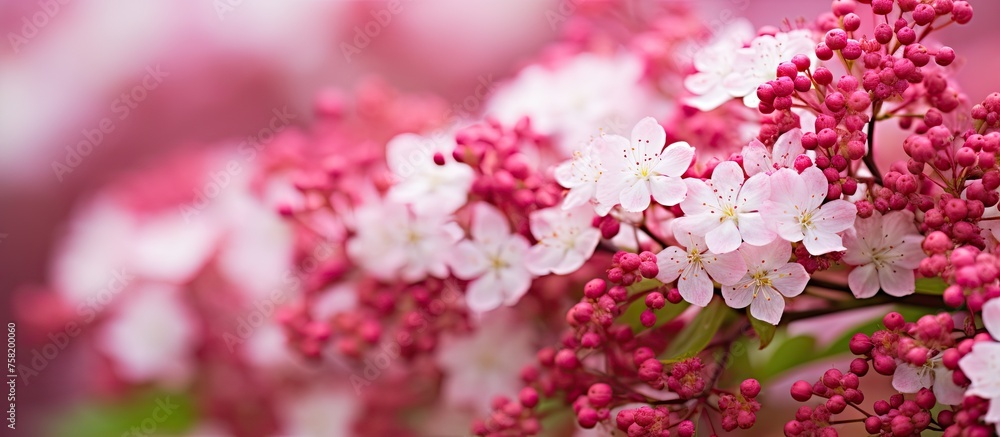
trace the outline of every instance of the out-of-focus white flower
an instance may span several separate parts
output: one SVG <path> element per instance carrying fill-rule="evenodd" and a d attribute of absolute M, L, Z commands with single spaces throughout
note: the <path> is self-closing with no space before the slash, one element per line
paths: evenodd
<path fill-rule="evenodd" d="M 373 201 L 356 209 L 355 214 L 356 235 L 348 241 L 347 250 L 352 260 L 374 276 L 381 279 L 401 278 L 406 281 L 417 281 L 429 276 L 442 278 L 448 275 L 447 258 L 452 247 L 461 237 L 461 230 L 452 220 L 450 215 L 432 214 L 416 215 L 404 205 L 390 201 Z"/>
<path fill-rule="evenodd" d="M 532 65 L 521 71 L 515 79 L 500 88 L 489 101 L 486 112 L 507 124 L 513 124 L 525 116 L 530 117 L 533 130 L 548 135 L 554 135 L 563 153 L 567 156 L 603 132 L 621 133 L 651 110 L 647 91 L 640 83 L 643 73 L 642 63 L 636 57 L 624 54 L 612 57 L 583 53 L 554 68 Z"/>
<path fill-rule="evenodd" d="M 281 407 L 281 413 L 282 435 L 302 437 L 345 436 L 352 435 L 353 424 L 360 405 L 355 394 L 342 390 L 328 388 L 314 388 L 309 391 L 286 399 Z"/>
<path fill-rule="evenodd" d="M 98 347 L 113 360 L 116 371 L 126 379 L 137 382 L 156 380 L 170 384 L 181 383 L 188 377 L 191 370 L 191 362 L 198 330 L 195 317 L 181 301 L 181 290 L 172 286 L 146 284 L 131 289 L 121 304 L 115 310 L 111 318 L 102 328 L 97 339 Z"/>
<path fill-rule="evenodd" d="M 525 261 L 530 244 L 522 235 L 511 234 L 509 222 L 496 208 L 486 203 L 478 203 L 473 206 L 473 214 L 470 233 L 472 238 L 460 242 L 454 247 L 449 263 L 455 276 L 461 279 L 471 280 L 466 293 L 466 300 L 469 308 L 476 312 L 490 311 L 504 305 L 511 306 L 517 303 L 530 287 L 532 278 Z"/>
<path fill-rule="evenodd" d="M 626 212 L 643 212 L 650 204 L 650 197 L 664 205 L 671 206 L 680 203 L 685 197 L 687 188 L 680 176 L 689 168 L 694 154 L 694 148 L 686 142 L 677 142 L 663 148 L 666 138 L 665 130 L 651 117 L 645 117 L 633 128 L 630 140 L 617 135 L 606 135 L 597 140 L 604 143 L 600 149 L 600 160 L 605 170 L 598 181 L 596 195 L 598 203 L 597 213 L 605 216 L 614 205 L 620 204 Z"/>
<path fill-rule="evenodd" d="M 786 241 L 793 242 L 802 241 L 809 253 L 815 256 L 831 252 L 845 250 L 839 233 L 851 227 L 857 215 L 857 209 L 854 204 L 844 200 L 838 199 L 822 204 L 828 193 L 828 182 L 822 171 L 816 167 L 808 167 L 800 174 L 792 169 L 785 168 L 779 170 L 770 176 L 771 197 L 761 210 L 761 215 L 768 226 Z"/>
<path fill-rule="evenodd" d="M 705 238 L 708 248 L 714 253 L 727 253 L 736 250 L 743 241 L 755 245 L 764 245 L 774 240 L 776 236 L 765 224 L 759 211 L 771 195 L 769 180 L 767 175 L 761 173 L 745 180 L 743 171 L 736 162 L 729 161 L 720 163 L 715 169 L 709 182 L 693 178 L 685 179 L 688 189 L 687 197 L 680 205 L 686 216 L 678 219 L 678 223 L 694 234 Z"/>
<path fill-rule="evenodd" d="M 742 97 L 745 105 L 755 109 L 761 101 L 755 93 L 758 86 L 777 77 L 776 69 L 781 62 L 789 61 L 797 54 L 808 55 L 812 60 L 812 65 L 816 64 L 815 49 L 816 42 L 810 30 L 800 29 L 787 32 L 780 32 L 773 36 L 769 35 L 762 35 L 755 38 L 748 47 L 739 50 L 732 73 L 725 80 L 727 89 L 733 97 Z"/>
<path fill-rule="evenodd" d="M 184 284 L 204 265 L 215 249 L 219 231 L 208 217 L 198 217 L 188 222 L 173 209 L 161 214 L 143 217 L 130 211 L 109 198 L 102 198 L 92 204 L 74 220 L 67 237 L 62 243 L 54 262 L 52 275 L 57 289 L 72 302 L 79 303 L 89 302 L 91 306 L 104 293 L 120 291 L 126 284 L 124 278 L 140 277 L 165 283 Z"/>
<path fill-rule="evenodd" d="M 537 275 L 552 273 L 560 275 L 572 273 L 581 267 L 592 256 L 601 237 L 600 231 L 592 226 L 593 212 L 589 206 L 584 205 L 569 209 L 558 207 L 547 208 L 533 212 L 529 217 L 529 226 L 532 234 L 538 243 L 530 249 L 528 257 L 528 267 L 531 272 Z"/>
<path fill-rule="evenodd" d="M 452 155 L 455 145 L 443 137 L 427 137 L 406 133 L 397 136 L 388 142 L 386 158 L 389 168 L 400 181 L 391 187 L 387 195 L 388 199 L 401 203 L 408 203 L 418 215 L 434 212 L 445 213 L 453 212 L 465 204 L 474 176 L 472 169 L 468 165 L 455 161 Z M 444 158 L 444 165 L 439 165 L 434 162 L 434 155 L 439 152 Z"/>
<path fill-rule="evenodd" d="M 436 357 L 446 376 L 443 389 L 446 402 L 455 407 L 473 407 L 480 415 L 490 412 L 490 400 L 496 395 L 516 396 L 520 378 L 519 373 L 523 366 L 533 361 L 535 356 L 534 337 L 529 324 L 517 321 L 513 314 L 506 311 L 498 311 L 487 314 L 476 331 L 470 335 L 460 336 L 447 336 L 443 338 Z"/>
<path fill-rule="evenodd" d="M 754 37 L 755 31 L 751 23 L 744 19 L 737 19 L 730 22 L 705 46 L 694 54 L 693 62 L 697 72 L 686 77 L 684 81 L 684 87 L 694 95 L 683 100 L 686 104 L 703 111 L 709 111 L 717 108 L 735 97 L 728 82 L 731 75 L 742 73 L 735 70 L 736 66 L 737 53 Z"/>
<path fill-rule="evenodd" d="M 868 298 L 874 296 L 880 288 L 890 295 L 899 297 L 914 293 L 915 289 L 915 276 L 914 271 L 925 256 L 921 246 L 923 238 L 914 225 L 914 217 L 910 211 L 894 211 L 884 215 L 876 211 L 870 218 L 856 218 L 853 229 L 846 234 L 844 240 L 846 252 L 842 260 L 848 264 L 856 266 L 848 276 L 848 285 L 857 298 Z"/>

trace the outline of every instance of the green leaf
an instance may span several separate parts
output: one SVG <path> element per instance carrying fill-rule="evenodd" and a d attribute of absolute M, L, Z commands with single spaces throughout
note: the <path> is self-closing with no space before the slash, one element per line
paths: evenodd
<path fill-rule="evenodd" d="M 816 340 L 808 336 L 796 336 L 788 339 L 780 343 L 768 362 L 762 369 L 762 373 L 758 379 L 762 381 L 769 379 L 782 373 L 787 370 L 810 361 L 811 361 L 816 354 Z"/>
<path fill-rule="evenodd" d="M 948 284 L 938 277 L 934 277 L 932 278 L 920 278 L 916 279 L 916 293 L 920 294 L 935 295 L 942 295 Z"/>
<path fill-rule="evenodd" d="M 710 342 L 726 319 L 731 313 L 726 305 L 719 298 L 714 300 L 705 308 L 686 326 L 682 330 L 672 342 L 663 355 L 667 360 L 679 360 L 693 357 L 703 350 Z"/>
<path fill-rule="evenodd" d="M 155 425 L 156 435 L 180 435 L 194 427 L 197 420 L 194 402 L 188 395 L 181 393 L 148 392 L 131 396 L 127 398 L 109 402 L 79 404 L 72 407 L 53 422 L 50 429 L 50 435 L 59 436 L 72 435 L 78 437 L 103 437 L 130 434 L 132 428 Z"/>
<path fill-rule="evenodd" d="M 758 319 L 750 315 L 749 308 L 747 308 L 747 313 L 750 323 L 757 335 L 760 341 L 759 349 L 764 349 L 770 344 L 773 339 L 776 332 L 776 326 Z"/>

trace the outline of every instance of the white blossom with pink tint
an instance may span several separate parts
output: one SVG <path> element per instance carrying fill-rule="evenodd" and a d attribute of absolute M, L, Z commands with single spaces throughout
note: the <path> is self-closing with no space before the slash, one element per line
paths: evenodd
<path fill-rule="evenodd" d="M 846 251 L 842 261 L 855 267 L 848 276 L 848 285 L 855 296 L 859 298 L 871 298 L 881 289 L 890 295 L 899 297 L 911 294 L 915 291 L 915 270 L 925 255 L 921 247 L 923 238 L 914 224 L 914 215 L 906 210 L 890 212 L 884 215 L 876 211 L 870 218 L 856 218 L 853 229 L 845 235 L 844 242 Z"/>
<path fill-rule="evenodd" d="M 476 312 L 486 312 L 504 305 L 511 306 L 517 303 L 530 287 L 532 278 L 526 263 L 530 243 L 523 236 L 511 233 L 507 219 L 501 212 L 491 205 L 484 203 L 478 203 L 473 206 L 472 220 L 470 232 L 472 238 L 462 241 L 456 245 L 449 261 L 453 274 L 460 279 L 471 280 L 467 287 L 466 300 L 469 308 Z"/>
<path fill-rule="evenodd" d="M 801 143 L 802 133 L 801 129 L 796 128 L 784 133 L 778 138 L 770 151 L 762 142 L 755 138 L 746 146 L 742 150 L 743 166 L 747 174 L 751 176 L 761 173 L 766 173 L 770 174 L 781 168 L 794 168 L 794 162 L 799 155 L 805 154 L 805 150 Z"/>
<path fill-rule="evenodd" d="M 677 287 L 682 297 L 689 303 L 703 307 L 710 302 L 714 293 L 714 281 L 724 285 L 733 285 L 740 281 L 747 273 L 747 265 L 742 256 L 735 251 L 723 254 L 716 254 L 709 251 L 703 238 L 695 235 L 676 224 L 673 228 L 673 235 L 681 246 L 671 246 L 657 254 L 657 262 L 659 269 L 658 280 L 667 283 L 677 280 Z"/>
<path fill-rule="evenodd" d="M 416 215 L 407 206 L 391 201 L 374 201 L 355 209 L 354 223 L 356 235 L 347 242 L 347 251 L 352 260 L 374 276 L 381 279 L 392 279 L 398 277 L 408 282 L 418 281 L 428 276 L 442 278 L 448 275 L 447 259 L 449 251 L 461 237 L 461 230 L 452 220 L 452 216 L 436 214 Z"/>
<path fill-rule="evenodd" d="M 564 162 L 555 168 L 554 177 L 559 184 L 569 190 L 563 202 L 562 207 L 568 209 L 587 204 L 595 200 L 597 184 L 604 171 L 597 148 L 605 142 L 601 141 L 592 141 L 584 149 L 575 151 L 571 160 Z"/>
<path fill-rule="evenodd" d="M 776 326 L 781 318 L 785 305 L 784 298 L 797 296 L 803 292 L 810 277 L 801 264 L 790 262 L 791 244 L 779 239 L 763 246 L 744 244 L 739 248 L 739 252 L 743 257 L 748 268 L 747 274 L 735 285 L 722 287 L 722 294 L 727 305 L 734 308 L 742 308 L 750 306 L 750 313 L 753 317 Z"/>
<path fill-rule="evenodd" d="M 693 178 L 685 179 L 688 190 L 687 198 L 679 205 L 686 215 L 678 221 L 695 235 L 704 236 L 708 249 L 715 253 L 727 253 L 738 249 L 743 241 L 753 245 L 764 245 L 774 240 L 776 236 L 764 223 L 759 211 L 771 195 L 770 183 L 767 175 L 759 174 L 746 179 L 742 170 L 737 163 L 730 161 L 720 163 L 714 170 L 711 179 L 707 181 Z"/>
<path fill-rule="evenodd" d="M 456 162 L 452 156 L 454 144 L 444 140 L 445 136 L 437 137 L 426 137 L 409 133 L 399 135 L 390 140 L 386 147 L 386 157 L 389 168 L 399 180 L 387 193 L 388 200 L 409 204 L 418 215 L 432 212 L 445 213 L 453 212 L 465 204 L 475 174 L 467 164 Z M 444 165 L 439 165 L 434 162 L 434 153 L 440 153 L 444 158 Z"/>
<path fill-rule="evenodd" d="M 125 379 L 136 382 L 159 381 L 169 384 L 183 383 L 190 375 L 198 331 L 195 314 L 182 302 L 182 289 L 171 286 L 155 284 L 144 284 L 129 290 L 121 305 L 114 310 L 109 321 L 102 327 L 97 338 L 97 347 L 112 359 L 116 371 Z"/>
<path fill-rule="evenodd" d="M 583 52 L 553 66 L 532 65 L 525 68 L 511 81 L 501 86 L 490 98 L 487 104 L 486 114 L 497 117 L 503 123 L 513 125 L 526 115 L 530 119 L 532 128 L 539 133 L 553 136 L 558 146 L 566 156 L 583 146 L 590 139 L 605 133 L 621 133 L 647 113 L 651 94 L 641 83 L 643 76 L 643 62 L 633 55 L 604 56 Z"/>
<path fill-rule="evenodd" d="M 738 51 L 743 48 L 744 44 L 752 39 L 755 34 L 755 30 L 751 23 L 744 19 L 736 19 L 721 28 L 721 32 L 703 48 L 695 53 L 693 57 L 693 64 L 697 72 L 685 77 L 684 87 L 694 95 L 683 100 L 685 103 L 702 111 L 710 111 L 733 99 L 734 95 L 728 82 L 728 77 L 739 72 L 734 71 Z"/>
<path fill-rule="evenodd" d="M 600 231 L 592 226 L 593 212 L 591 207 L 584 205 L 569 209 L 553 207 L 535 211 L 529 215 L 529 225 L 532 236 L 539 242 L 530 249 L 528 256 L 528 269 L 537 276 L 552 273 L 559 275 L 569 274 L 579 269 L 593 254 L 601 238 Z"/>
<path fill-rule="evenodd" d="M 760 211 L 765 223 L 783 239 L 790 242 L 802 242 L 810 254 L 814 256 L 832 252 L 845 250 L 840 233 L 851 227 L 857 215 L 857 210 L 854 204 L 840 199 L 833 200 L 824 204 L 828 190 L 828 182 L 822 171 L 815 167 L 808 167 L 800 174 L 794 170 L 785 168 L 777 171 L 770 176 L 771 198 Z"/>
<path fill-rule="evenodd" d="M 188 222 L 173 209 L 159 213 L 140 216 L 110 198 L 101 198 L 88 206 L 72 223 L 67 237 L 61 244 L 58 255 L 53 264 L 53 276 L 58 290 L 74 303 L 87 303 L 94 308 L 94 300 L 109 289 L 120 289 L 124 278 L 139 276 L 159 282 L 181 284 L 187 281 L 204 266 L 216 246 L 219 230 L 208 216 L 200 216 Z"/>
<path fill-rule="evenodd" d="M 606 135 L 596 140 L 603 142 L 599 150 L 601 163 L 606 171 L 598 181 L 596 195 L 598 202 L 597 213 L 605 216 L 614 205 L 620 204 L 625 211 L 634 212 L 644 211 L 650 206 L 650 196 L 659 203 L 667 206 L 676 205 L 684 199 L 687 189 L 680 176 L 689 168 L 694 154 L 694 148 L 685 142 L 674 143 L 664 148 L 666 137 L 664 129 L 651 117 L 645 117 L 633 128 L 630 141 L 618 135 Z"/>
<path fill-rule="evenodd" d="M 915 366 L 911 364 L 899 361 L 893 375 L 892 386 L 902 393 L 916 393 L 922 388 L 932 389 L 938 402 L 943 404 L 952 405 L 960 404 L 964 396 L 964 390 L 953 382 L 953 371 L 947 369 L 942 362 L 942 357 L 940 354 L 928 360 L 923 366 Z"/>
<path fill-rule="evenodd" d="M 280 415 L 279 420 L 282 427 L 281 435 L 311 437 L 351 435 L 359 408 L 359 404 L 356 400 L 356 395 L 345 390 L 329 387 L 314 387 L 303 393 L 298 393 L 283 400 L 279 407 Z"/>
<path fill-rule="evenodd" d="M 468 335 L 450 335 L 443 338 L 435 359 L 444 372 L 443 396 L 446 402 L 454 408 L 471 408 L 481 414 L 490 412 L 490 401 L 495 394 L 516 397 L 522 367 L 535 361 L 534 336 L 529 324 L 517 321 L 515 314 L 506 309 L 485 315 L 476 330 Z"/>
<path fill-rule="evenodd" d="M 756 108 L 761 101 L 756 94 L 756 90 L 759 85 L 776 78 L 776 71 L 779 64 L 791 60 L 794 55 L 801 54 L 809 56 L 812 60 L 812 65 L 816 63 L 815 49 L 816 41 L 809 30 L 801 29 L 788 32 L 780 32 L 774 35 L 762 35 L 755 38 L 748 47 L 739 50 L 734 62 L 733 73 L 728 76 L 725 81 L 727 89 L 733 97 L 742 97 L 744 104 L 749 107 Z"/>
<path fill-rule="evenodd" d="M 997 432 L 1000 433 L 1000 341 L 1000 300 L 995 298 L 983 304 L 982 313 L 982 320 L 985 327 L 994 341 L 980 341 L 974 344 L 971 352 L 962 358 L 959 362 L 960 369 L 971 382 L 965 394 L 969 396 L 977 396 L 981 398 L 990 400 L 990 405 L 985 418 L 985 422 L 995 424 Z"/>

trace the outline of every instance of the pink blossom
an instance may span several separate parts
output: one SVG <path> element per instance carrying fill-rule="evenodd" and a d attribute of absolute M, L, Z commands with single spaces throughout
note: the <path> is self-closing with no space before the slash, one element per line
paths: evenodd
<path fill-rule="evenodd" d="M 708 250 L 704 239 L 676 225 L 673 228 L 674 237 L 683 248 L 676 246 L 667 247 L 656 256 L 659 269 L 658 279 L 664 283 L 678 280 L 677 287 L 683 299 L 695 305 L 704 307 L 711 301 L 714 289 L 713 280 L 723 285 L 734 285 L 748 273 L 745 260 L 736 251 L 723 254 L 715 254 Z"/>
<path fill-rule="evenodd" d="M 630 141 L 621 136 L 613 135 L 602 136 L 599 140 L 604 142 L 600 151 L 600 159 L 606 171 L 598 181 L 596 195 L 599 204 L 598 213 L 605 216 L 613 205 L 621 204 L 623 209 L 630 212 L 644 211 L 650 204 L 650 196 L 659 203 L 667 206 L 676 205 L 684 199 L 687 189 L 680 177 L 690 166 L 694 153 L 694 148 L 685 142 L 674 143 L 663 149 L 666 138 L 665 130 L 651 116 L 641 120 L 633 129 Z"/>
<path fill-rule="evenodd" d="M 790 169 L 781 169 L 770 176 L 771 186 L 771 198 L 760 211 L 768 226 L 789 243 L 802 241 L 810 254 L 817 255 L 844 250 L 839 232 L 849 229 L 857 215 L 857 209 L 852 203 L 839 199 L 823 204 L 828 190 L 828 183 L 822 171 L 815 167 L 808 167 L 802 174 Z"/>
<path fill-rule="evenodd" d="M 686 216 L 681 219 L 684 226 L 694 234 L 705 238 L 708 249 L 714 253 L 727 253 L 736 250 L 743 241 L 755 245 L 763 245 L 772 242 L 776 235 L 766 227 L 759 211 L 771 194 L 770 183 L 766 174 L 761 174 L 745 179 L 742 170 L 736 162 L 728 161 L 719 164 L 715 169 L 709 182 L 691 178 L 685 180 L 688 190 L 688 196 L 680 205 Z"/>
<path fill-rule="evenodd" d="M 459 242 L 450 255 L 449 264 L 455 276 L 461 279 L 470 280 L 466 295 L 466 300 L 470 309 L 477 312 L 483 312 L 495 309 L 502 305 L 512 306 L 517 303 L 530 287 L 532 278 L 525 261 L 530 244 L 522 235 L 511 234 L 507 219 L 494 206 L 484 203 L 478 203 L 473 206 L 473 214 L 470 232 L 472 238 Z"/>
<path fill-rule="evenodd" d="M 913 223 L 913 214 L 908 211 L 896 211 L 883 215 L 876 211 L 870 218 L 856 218 L 853 230 L 845 235 L 844 242 L 846 249 L 843 261 L 848 264 L 856 266 L 848 278 L 848 285 L 857 298 L 868 298 L 874 296 L 880 288 L 889 294 L 897 297 L 912 294 L 915 289 L 915 276 L 914 271 L 925 256 L 921 248 L 922 237 Z"/>
<path fill-rule="evenodd" d="M 779 239 L 763 246 L 755 246 L 748 244 L 741 245 L 739 251 L 748 266 L 748 272 L 737 284 L 722 287 L 722 294 L 728 306 L 735 308 L 743 308 L 749 305 L 751 316 L 771 324 L 777 325 L 781 318 L 785 305 L 784 298 L 797 296 L 803 292 L 810 277 L 801 263 L 788 262 L 791 255 L 791 244 Z"/>
<path fill-rule="evenodd" d="M 604 172 L 598 153 L 598 145 L 603 145 L 604 141 L 592 141 L 584 149 L 575 151 L 572 159 L 561 164 L 555 168 L 554 175 L 558 183 L 569 191 L 562 205 L 563 209 L 568 209 L 587 204 L 594 200 L 598 182 Z"/>
<path fill-rule="evenodd" d="M 802 130 L 795 128 L 778 137 L 771 151 L 768 151 L 767 147 L 756 138 L 742 149 L 743 166 L 747 174 L 751 176 L 761 173 L 772 173 L 776 170 L 783 168 L 794 168 L 794 162 L 798 156 L 804 154 L 805 150 L 801 143 Z"/>
<path fill-rule="evenodd" d="M 996 342 L 1000 339 L 1000 299 L 993 299 L 983 304 L 982 317 L 983 323 L 994 341 L 980 341 L 973 345 L 972 351 L 959 361 L 959 365 L 962 371 L 971 382 L 966 395 L 979 397 L 990 400 L 990 406 L 985 418 L 986 422 L 995 424 L 999 434 L 1000 432 L 1000 380 L 1000 342 Z"/>

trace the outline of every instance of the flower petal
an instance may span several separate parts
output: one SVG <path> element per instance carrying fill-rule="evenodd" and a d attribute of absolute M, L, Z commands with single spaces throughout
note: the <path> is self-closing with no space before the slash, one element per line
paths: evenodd
<path fill-rule="evenodd" d="M 780 321 L 785 305 L 784 298 L 773 289 L 769 289 L 769 286 L 761 289 L 757 296 L 750 305 L 750 312 L 753 317 L 773 325 L 777 325 Z"/>
<path fill-rule="evenodd" d="M 753 280 L 748 277 L 744 277 L 744 279 L 732 286 L 722 286 L 722 294 L 726 304 L 732 308 L 744 308 L 749 305 L 754 299 L 754 289 Z"/>
<path fill-rule="evenodd" d="M 879 286 L 878 273 L 874 264 L 870 263 L 855 267 L 848 276 L 848 285 L 855 297 L 862 299 L 871 298 L 878 292 Z"/>
<path fill-rule="evenodd" d="M 685 301 L 697 306 L 704 307 L 708 305 L 712 298 L 714 289 L 712 281 L 706 272 L 700 265 L 694 264 L 689 264 L 679 279 L 677 284 L 678 290 Z"/>
<path fill-rule="evenodd" d="M 766 245 L 771 243 L 776 240 L 777 235 L 766 226 L 763 218 L 760 213 L 752 212 L 754 213 L 741 213 L 738 215 L 739 219 L 739 229 L 743 240 L 752 245 Z"/>
<path fill-rule="evenodd" d="M 712 187 L 716 190 L 716 194 L 722 205 L 737 205 L 737 197 L 745 180 L 743 169 L 735 162 L 731 161 L 725 161 L 717 165 L 713 171 L 711 179 L 712 183 Z"/>
<path fill-rule="evenodd" d="M 662 150 L 666 140 L 666 135 L 662 126 L 652 117 L 645 117 L 636 124 L 631 133 L 631 143 L 635 153 L 634 158 L 640 162 L 645 162 L 660 156 Z"/>
<path fill-rule="evenodd" d="M 504 285 L 497 274 L 491 272 L 469 283 L 466 292 L 466 302 L 471 311 L 478 313 L 486 312 L 500 307 L 504 300 Z"/>
<path fill-rule="evenodd" d="M 483 274 L 488 267 L 488 262 L 486 257 L 477 245 L 467 239 L 457 244 L 453 249 L 453 255 L 449 260 L 449 264 L 455 277 L 466 280 L 475 278 Z"/>
<path fill-rule="evenodd" d="M 786 297 L 795 297 L 803 292 L 809 280 L 809 275 L 803 266 L 798 263 L 788 263 L 774 270 L 770 277 L 772 285 L 776 290 Z"/>
<path fill-rule="evenodd" d="M 837 233 L 845 230 L 851 227 L 857 217 L 857 209 L 854 204 L 844 200 L 836 199 L 822 206 L 818 211 L 813 214 L 813 223 L 817 229 L 826 232 Z"/>
<path fill-rule="evenodd" d="M 810 254 L 816 256 L 832 252 L 844 251 L 845 247 L 842 244 L 842 238 L 835 233 L 829 232 L 825 232 L 815 229 L 807 229 L 804 235 L 803 243 Z"/>
<path fill-rule="evenodd" d="M 965 394 L 965 390 L 953 382 L 953 371 L 949 370 L 942 365 L 938 364 L 934 369 L 935 374 L 934 379 L 933 391 L 938 402 L 947 405 L 956 405 L 961 403 Z"/>
<path fill-rule="evenodd" d="M 674 281 L 682 274 L 689 264 L 687 253 L 675 246 L 671 246 L 657 254 L 657 263 L 659 270 L 657 279 L 665 283 Z"/>
<path fill-rule="evenodd" d="M 739 230 L 734 222 L 729 219 L 727 219 L 705 235 L 705 239 L 709 250 L 715 253 L 726 253 L 734 251 L 740 247 L 742 240 Z"/>
<path fill-rule="evenodd" d="M 716 254 L 708 252 L 702 255 L 702 260 L 704 268 L 715 281 L 723 285 L 731 285 L 736 283 L 745 276 L 748 270 L 744 259 L 737 251 L 721 254 Z"/>
<path fill-rule="evenodd" d="M 656 173 L 668 176 L 678 177 L 684 174 L 690 166 L 696 149 L 686 142 L 675 142 L 668 146 L 659 157 L 659 162 L 651 169 Z"/>
<path fill-rule="evenodd" d="M 982 319 L 985 327 L 992 337 L 996 340 L 1000 340 L 1000 299 L 993 298 L 985 303 L 982 308 Z"/>
<path fill-rule="evenodd" d="M 883 291 L 893 296 L 900 297 L 915 293 L 915 275 L 913 270 L 907 269 L 889 264 L 887 264 L 878 269 L 879 282 Z"/>
<path fill-rule="evenodd" d="M 746 180 L 739 191 L 738 203 L 739 211 L 748 212 L 756 210 L 761 206 L 771 197 L 770 178 L 765 174 L 757 174 Z"/>
<path fill-rule="evenodd" d="M 922 388 L 930 388 L 933 381 L 933 374 L 922 366 L 918 367 L 903 362 L 899 362 L 893 375 L 892 386 L 902 393 L 916 393 Z"/>
<path fill-rule="evenodd" d="M 641 179 L 636 179 L 631 186 L 626 187 L 620 194 L 620 203 L 623 209 L 628 212 L 641 212 L 647 209 L 651 202 L 650 197 L 649 182 Z"/>
<path fill-rule="evenodd" d="M 680 177 L 658 176 L 652 176 L 649 181 L 649 188 L 654 200 L 663 205 L 668 206 L 676 205 L 685 199 L 687 192 L 687 186 Z"/>
<path fill-rule="evenodd" d="M 755 139 L 743 148 L 741 154 L 743 158 L 743 167 L 748 175 L 753 176 L 759 173 L 765 173 L 774 170 L 771 155 L 763 143 Z"/>
<path fill-rule="evenodd" d="M 496 207 L 484 202 L 478 202 L 473 207 L 473 215 L 470 232 L 473 238 L 477 243 L 488 244 L 500 243 L 508 238 L 510 234 L 510 226 L 506 218 Z"/>

